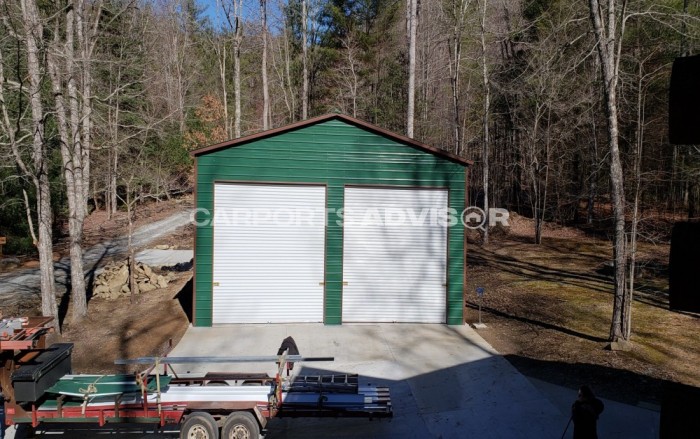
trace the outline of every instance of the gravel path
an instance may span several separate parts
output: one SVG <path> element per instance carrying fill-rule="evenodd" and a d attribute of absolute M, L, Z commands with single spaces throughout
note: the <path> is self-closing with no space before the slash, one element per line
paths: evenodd
<path fill-rule="evenodd" d="M 0 301 L 4 308 L 13 308 L 24 300 L 40 300 L 40 270 L 37 268 L 16 270 L 6 274 L 0 274 Z M 134 232 L 133 243 L 134 248 L 143 247 L 185 225 L 190 221 L 192 212 L 188 209 L 156 222 L 141 227 Z M 105 258 L 126 254 L 127 250 L 128 237 L 124 236 L 118 239 L 97 244 L 84 252 L 84 265 L 86 272 L 86 276 L 91 276 Z M 57 295 L 62 295 L 66 292 L 70 278 L 70 258 L 66 257 L 54 263 Z"/>

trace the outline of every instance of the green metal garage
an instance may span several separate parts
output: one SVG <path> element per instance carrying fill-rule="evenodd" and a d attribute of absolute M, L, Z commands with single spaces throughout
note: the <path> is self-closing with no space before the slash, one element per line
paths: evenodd
<path fill-rule="evenodd" d="M 193 151 L 196 177 L 194 324 L 200 326 L 241 323 L 321 322 L 331 324 L 370 322 L 407 322 L 463 324 L 466 265 L 466 244 L 461 214 L 466 206 L 466 178 L 470 162 L 457 156 L 344 115 L 330 114 Z"/>

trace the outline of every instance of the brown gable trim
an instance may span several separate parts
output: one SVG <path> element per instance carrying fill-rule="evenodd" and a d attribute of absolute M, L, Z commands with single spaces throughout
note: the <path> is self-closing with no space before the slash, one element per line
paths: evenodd
<path fill-rule="evenodd" d="M 340 120 L 347 123 L 416 148 L 465 166 L 469 166 L 473 165 L 473 161 L 465 159 L 447 151 L 431 146 L 407 137 L 376 126 L 364 121 L 342 114 L 327 114 L 288 125 L 212 145 L 195 150 L 190 152 L 191 156 L 195 157 L 231 147 L 238 146 L 256 140 L 265 138 L 292 131 L 308 126 L 332 120 Z"/>

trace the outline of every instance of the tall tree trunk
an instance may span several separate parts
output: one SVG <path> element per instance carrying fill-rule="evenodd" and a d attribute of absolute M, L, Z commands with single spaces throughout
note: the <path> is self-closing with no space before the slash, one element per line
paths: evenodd
<path fill-rule="evenodd" d="M 450 4 L 451 10 L 450 15 L 453 21 L 450 23 L 452 30 L 451 36 L 447 39 L 449 60 L 450 80 L 452 95 L 454 149 L 458 155 L 463 154 L 462 147 L 462 129 L 460 97 L 461 92 L 460 88 L 460 78 L 462 59 L 462 46 L 463 32 L 465 28 L 465 22 L 468 10 L 471 0 L 455 0 Z M 428 112 L 426 108 L 426 117 Z"/>
<path fill-rule="evenodd" d="M 269 90 L 267 66 L 267 56 L 268 40 L 267 35 L 268 31 L 267 26 L 267 0 L 260 0 L 261 21 L 262 31 L 263 52 L 262 53 L 262 76 L 263 98 L 263 130 L 268 130 L 270 127 L 270 103 Z"/>
<path fill-rule="evenodd" d="M 295 88 L 293 83 L 291 70 L 292 58 L 290 46 L 289 27 L 286 18 L 282 24 L 282 39 L 272 40 L 273 54 L 272 59 L 273 67 L 277 74 L 281 90 L 288 115 L 287 120 L 294 123 L 297 117 L 296 111 L 297 111 L 295 96 Z M 274 48 L 274 41 L 277 41 L 279 57 L 283 62 L 282 67 L 277 67 L 276 59 Z"/>
<path fill-rule="evenodd" d="M 302 120 L 306 120 L 308 117 L 308 95 L 309 91 L 308 64 L 308 17 L 307 4 L 308 0 L 302 0 L 302 14 L 301 18 L 302 22 L 302 55 L 303 69 L 302 76 L 303 74 L 302 83 Z"/>
<path fill-rule="evenodd" d="M 24 163 L 18 150 L 13 151 L 17 163 L 30 176 L 35 186 L 37 199 L 37 216 L 38 240 L 37 247 L 39 255 L 40 269 L 40 279 L 42 302 L 42 315 L 54 317 L 56 330 L 60 330 L 60 324 L 56 299 L 53 254 L 52 234 L 53 218 L 48 164 L 49 160 L 47 146 L 44 139 L 44 120 L 43 105 L 41 99 L 41 82 L 42 74 L 40 61 L 41 57 L 39 44 L 43 36 L 43 27 L 36 4 L 34 0 L 21 0 L 21 5 L 24 30 L 24 38 L 27 50 L 27 73 L 29 81 L 28 88 L 32 122 L 32 157 L 33 167 L 31 171 Z"/>
<path fill-rule="evenodd" d="M 407 0 L 408 16 L 408 20 L 407 27 L 408 31 L 409 49 L 408 87 L 407 123 L 406 127 L 407 136 L 412 139 L 414 135 L 415 92 L 416 49 L 417 25 L 417 6 L 418 0 Z"/>
<path fill-rule="evenodd" d="M 592 82 L 590 91 L 591 97 L 590 115 L 591 125 L 591 140 L 589 153 L 590 157 L 589 189 L 587 207 L 587 224 L 592 224 L 594 219 L 595 202 L 597 197 L 598 185 L 598 130 L 597 118 L 598 114 L 598 106 L 596 97 L 598 94 Z M 599 80 L 600 68 L 599 69 L 600 59 L 594 59 L 593 74 L 597 81 Z"/>
<path fill-rule="evenodd" d="M 79 68 L 73 49 L 74 42 L 73 37 L 74 31 L 78 38 L 78 44 L 80 55 L 85 56 L 82 15 L 85 13 L 83 1 L 78 1 L 66 12 L 66 28 L 65 73 L 68 78 L 68 92 L 70 104 L 70 116 L 71 138 L 61 142 L 61 149 L 69 149 L 68 153 L 64 160 L 64 173 L 67 184 L 66 194 L 68 199 L 69 211 L 69 231 L 71 270 L 71 299 L 72 305 L 71 322 L 76 323 L 82 319 L 87 313 L 86 287 L 84 273 L 82 243 L 83 225 L 87 200 L 84 182 L 85 159 L 86 155 L 81 120 L 87 119 L 85 101 L 82 107 L 78 93 L 78 87 L 77 78 L 82 77 L 81 86 L 85 86 L 85 59 L 81 60 Z M 71 165 L 65 164 L 66 159 L 70 161 Z M 84 94 L 86 90 L 80 90 Z"/>
<path fill-rule="evenodd" d="M 129 287 L 130 291 L 130 303 L 135 304 L 135 296 L 138 292 L 138 288 L 136 280 L 135 271 L 136 266 L 135 259 L 135 254 L 133 244 L 133 235 L 134 231 L 133 222 L 133 208 L 136 200 L 132 200 L 131 195 L 132 186 L 131 179 L 126 182 L 126 202 L 128 225 L 128 239 L 127 241 L 128 257 Z"/>
<path fill-rule="evenodd" d="M 234 44 L 233 48 L 234 64 L 234 92 L 235 96 L 234 103 L 234 136 L 238 139 L 241 135 L 241 47 L 243 35 L 242 22 L 242 0 L 233 0 L 234 10 Z"/>
<path fill-rule="evenodd" d="M 593 114 L 591 118 L 592 122 L 592 138 L 590 144 L 590 163 L 591 169 L 589 175 L 590 180 L 589 183 L 589 189 L 587 207 L 586 223 L 590 225 L 593 223 L 594 215 L 595 202 L 597 194 L 597 183 L 598 175 L 597 170 L 598 164 L 597 155 L 598 157 L 597 134 L 597 126 L 595 120 L 595 114 Z"/>
<path fill-rule="evenodd" d="M 617 96 L 618 73 L 621 45 L 621 37 L 624 33 L 624 27 L 618 31 L 617 24 L 620 20 L 616 7 L 616 0 L 603 0 L 603 9 L 599 0 L 589 0 L 590 12 L 598 53 L 600 59 L 603 84 L 603 91 L 606 108 L 609 153 L 610 161 L 611 199 L 613 207 L 614 229 L 614 294 L 613 313 L 610 331 L 610 341 L 626 340 L 627 327 L 627 318 L 625 314 L 626 302 L 630 300 L 626 285 L 626 268 L 625 197 L 623 183 L 623 173 L 619 147 L 619 138 Z M 621 15 L 624 15 L 624 3 Z"/>
<path fill-rule="evenodd" d="M 90 60 L 94 49 L 94 42 L 101 13 L 101 2 L 95 3 L 95 23 L 89 23 L 85 18 L 86 11 L 84 1 L 78 0 L 70 7 L 65 9 L 65 19 L 59 14 L 54 17 L 56 30 L 53 43 L 47 57 L 54 98 L 56 117 L 61 144 L 61 152 L 69 213 L 69 244 L 71 264 L 71 296 L 72 308 L 71 321 L 77 324 L 87 313 L 87 304 L 82 245 L 84 220 L 87 214 L 87 202 L 89 194 L 90 140 L 92 109 Z M 68 106 L 64 100 L 64 83 L 67 92 Z M 62 23 L 66 23 L 64 31 L 60 31 Z M 62 44 L 60 40 L 62 35 L 66 41 Z"/>
<path fill-rule="evenodd" d="M 451 47 L 448 47 L 451 57 L 449 65 L 450 69 L 450 78 L 452 95 L 453 121 L 454 149 L 458 155 L 461 154 L 461 126 L 460 115 L 459 88 L 461 57 L 461 23 L 454 26 L 454 30 Z"/>
<path fill-rule="evenodd" d="M 536 239 L 536 244 L 540 245 L 542 242 L 542 229 L 545 219 L 547 204 L 548 190 L 550 171 L 551 147 L 551 102 L 548 106 L 547 125 L 546 133 L 545 148 L 544 182 L 540 188 L 541 193 L 539 211 L 539 216 L 537 220 L 538 228 Z"/>
<path fill-rule="evenodd" d="M 79 198 L 77 191 L 81 191 L 79 181 L 82 177 L 79 166 L 76 166 L 77 159 L 75 154 L 81 154 L 78 147 L 80 140 L 78 106 L 75 80 L 73 42 L 74 30 L 74 8 L 67 8 L 65 16 L 65 39 L 64 49 L 59 56 L 59 39 L 63 32 L 59 32 L 60 16 L 57 16 L 56 29 L 53 45 L 47 57 L 48 67 L 54 97 L 55 111 L 60 140 L 60 146 L 64 175 L 69 214 L 69 248 L 71 264 L 70 268 L 72 305 L 75 312 L 75 305 L 85 307 L 85 287 L 80 239 L 76 235 L 76 224 L 79 214 L 76 202 Z M 69 114 L 64 101 L 63 78 L 63 72 L 58 62 L 62 58 L 65 62 L 65 74 L 68 78 L 68 94 L 70 106 L 70 126 L 67 118 Z M 82 290 L 82 301 L 79 296 Z"/>
<path fill-rule="evenodd" d="M 681 30 L 680 52 L 680 56 L 683 57 L 690 56 L 691 53 L 690 46 L 688 43 L 687 22 L 683 19 Z M 686 14 L 688 13 L 689 0 L 684 0 L 683 7 L 683 13 Z"/>
<path fill-rule="evenodd" d="M 527 158 L 528 163 L 529 177 L 531 181 L 531 206 L 533 218 L 535 222 L 534 239 L 536 244 L 541 244 L 541 232 L 542 228 L 540 211 L 541 205 L 541 179 L 540 175 L 542 168 L 538 158 L 538 150 L 540 122 L 542 118 L 542 106 L 539 101 L 534 102 L 535 111 L 532 129 L 531 130 L 532 134 L 528 140 L 529 149 L 524 152 L 523 156 Z"/>
<path fill-rule="evenodd" d="M 217 53 L 217 60 L 219 68 L 219 78 L 221 82 L 223 103 L 223 108 L 226 134 L 229 138 L 233 137 L 232 128 L 229 117 L 227 83 L 226 84 L 227 74 L 227 64 L 226 59 L 227 53 L 225 41 L 219 46 L 219 41 L 212 41 L 212 44 Z M 220 37 L 214 37 L 215 39 Z"/>
<path fill-rule="evenodd" d="M 486 32 L 485 28 L 486 24 L 487 4 L 487 0 L 482 0 L 482 12 L 480 24 L 480 35 L 482 54 L 482 75 L 484 90 L 484 100 L 482 120 L 483 138 L 483 179 L 484 201 L 484 228 L 483 243 L 488 245 L 489 239 L 489 221 L 488 217 L 489 209 L 489 163 L 490 141 L 489 125 L 490 119 L 490 85 L 488 68 L 487 63 L 486 40 Z"/>
<path fill-rule="evenodd" d="M 347 60 L 347 68 L 343 68 L 341 75 L 343 78 L 343 88 L 347 87 L 350 97 L 352 105 L 352 116 L 357 118 L 357 107 L 358 93 L 360 81 L 358 76 L 357 65 L 358 67 L 357 54 L 358 49 L 351 35 L 349 35 L 342 39 L 342 44 L 345 51 L 345 56 Z M 345 94 L 343 92 L 343 98 L 345 98 Z"/>
<path fill-rule="evenodd" d="M 116 133 L 114 134 L 112 143 L 109 147 L 108 179 L 109 203 L 107 207 L 108 214 L 108 218 L 111 219 L 113 215 L 117 213 L 118 203 L 118 182 L 117 184 L 118 174 L 119 152 Z M 118 102 L 115 111 L 118 116 L 119 108 Z"/>
<path fill-rule="evenodd" d="M 631 334 L 631 326 L 632 306 L 634 294 L 636 263 L 637 243 L 637 232 L 639 220 L 639 209 L 641 189 L 641 165 L 643 149 L 645 116 L 644 111 L 643 63 L 640 60 L 638 68 L 637 99 L 637 114 L 635 147 L 636 151 L 634 162 L 634 185 L 633 203 L 631 223 L 629 258 L 629 299 L 625 304 L 625 313 L 627 317 L 626 324 L 625 338 L 630 340 Z"/>
<path fill-rule="evenodd" d="M 239 138 L 241 135 L 241 81 L 240 58 L 240 43 L 234 47 L 234 95 L 235 93 L 234 102 L 234 134 L 235 138 Z"/>

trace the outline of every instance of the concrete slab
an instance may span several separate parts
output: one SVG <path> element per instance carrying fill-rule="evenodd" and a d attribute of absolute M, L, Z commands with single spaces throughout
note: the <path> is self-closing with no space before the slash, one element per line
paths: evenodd
<path fill-rule="evenodd" d="M 143 263 L 152 267 L 171 267 L 180 264 L 189 264 L 193 259 L 193 250 L 172 250 L 150 249 L 146 249 L 136 254 L 135 257 L 136 261 Z"/>
<path fill-rule="evenodd" d="M 238 325 L 210 328 L 190 328 L 171 356 L 222 355 L 270 355 L 275 353 L 283 338 L 292 335 L 304 356 L 335 356 L 334 363 L 303 363 L 294 371 L 299 374 L 330 373 L 359 373 L 363 383 L 377 383 L 390 386 L 394 408 L 394 418 L 390 421 L 370 421 L 359 419 L 290 419 L 272 420 L 267 438 L 325 438 L 330 437 L 357 438 L 408 438 L 417 437 L 458 438 L 466 435 L 483 438 L 531 438 L 556 437 L 568 419 L 526 379 L 469 327 L 449 327 L 442 325 L 412 325 L 406 324 L 329 326 L 310 324 L 306 325 Z M 233 364 L 216 366 L 221 371 L 249 371 L 274 373 L 275 365 Z M 193 364 L 178 368 L 178 372 L 207 370 L 207 366 Z"/>
<path fill-rule="evenodd" d="M 339 372 L 360 374 L 364 383 L 387 385 L 391 390 L 394 413 L 393 420 L 337 419 L 275 419 L 270 422 L 266 439 L 329 438 L 464 438 L 560 438 L 566 426 L 576 390 L 524 377 L 469 327 L 449 327 L 441 325 L 359 325 L 325 326 L 318 324 L 301 325 L 235 325 L 212 328 L 190 328 L 170 356 L 274 355 L 284 337 L 293 336 L 304 356 L 334 356 L 336 361 L 299 364 L 294 373 L 305 374 Z M 604 399 L 606 407 L 599 423 L 599 437 L 651 439 L 659 436 L 659 412 Z M 54 437 L 59 433 L 63 439 L 79 439 L 107 434 L 116 439 L 125 438 L 174 439 L 178 433 L 115 429 L 91 430 L 75 428 L 40 432 L 39 437 Z M 276 373 L 274 364 L 248 364 L 215 364 L 217 371 L 246 371 Z M 204 364 L 176 365 L 177 372 L 214 370 Z M 6 439 L 25 439 L 25 435 L 11 427 L 6 431 Z M 565 437 L 572 438 L 573 431 L 570 426 Z"/>

